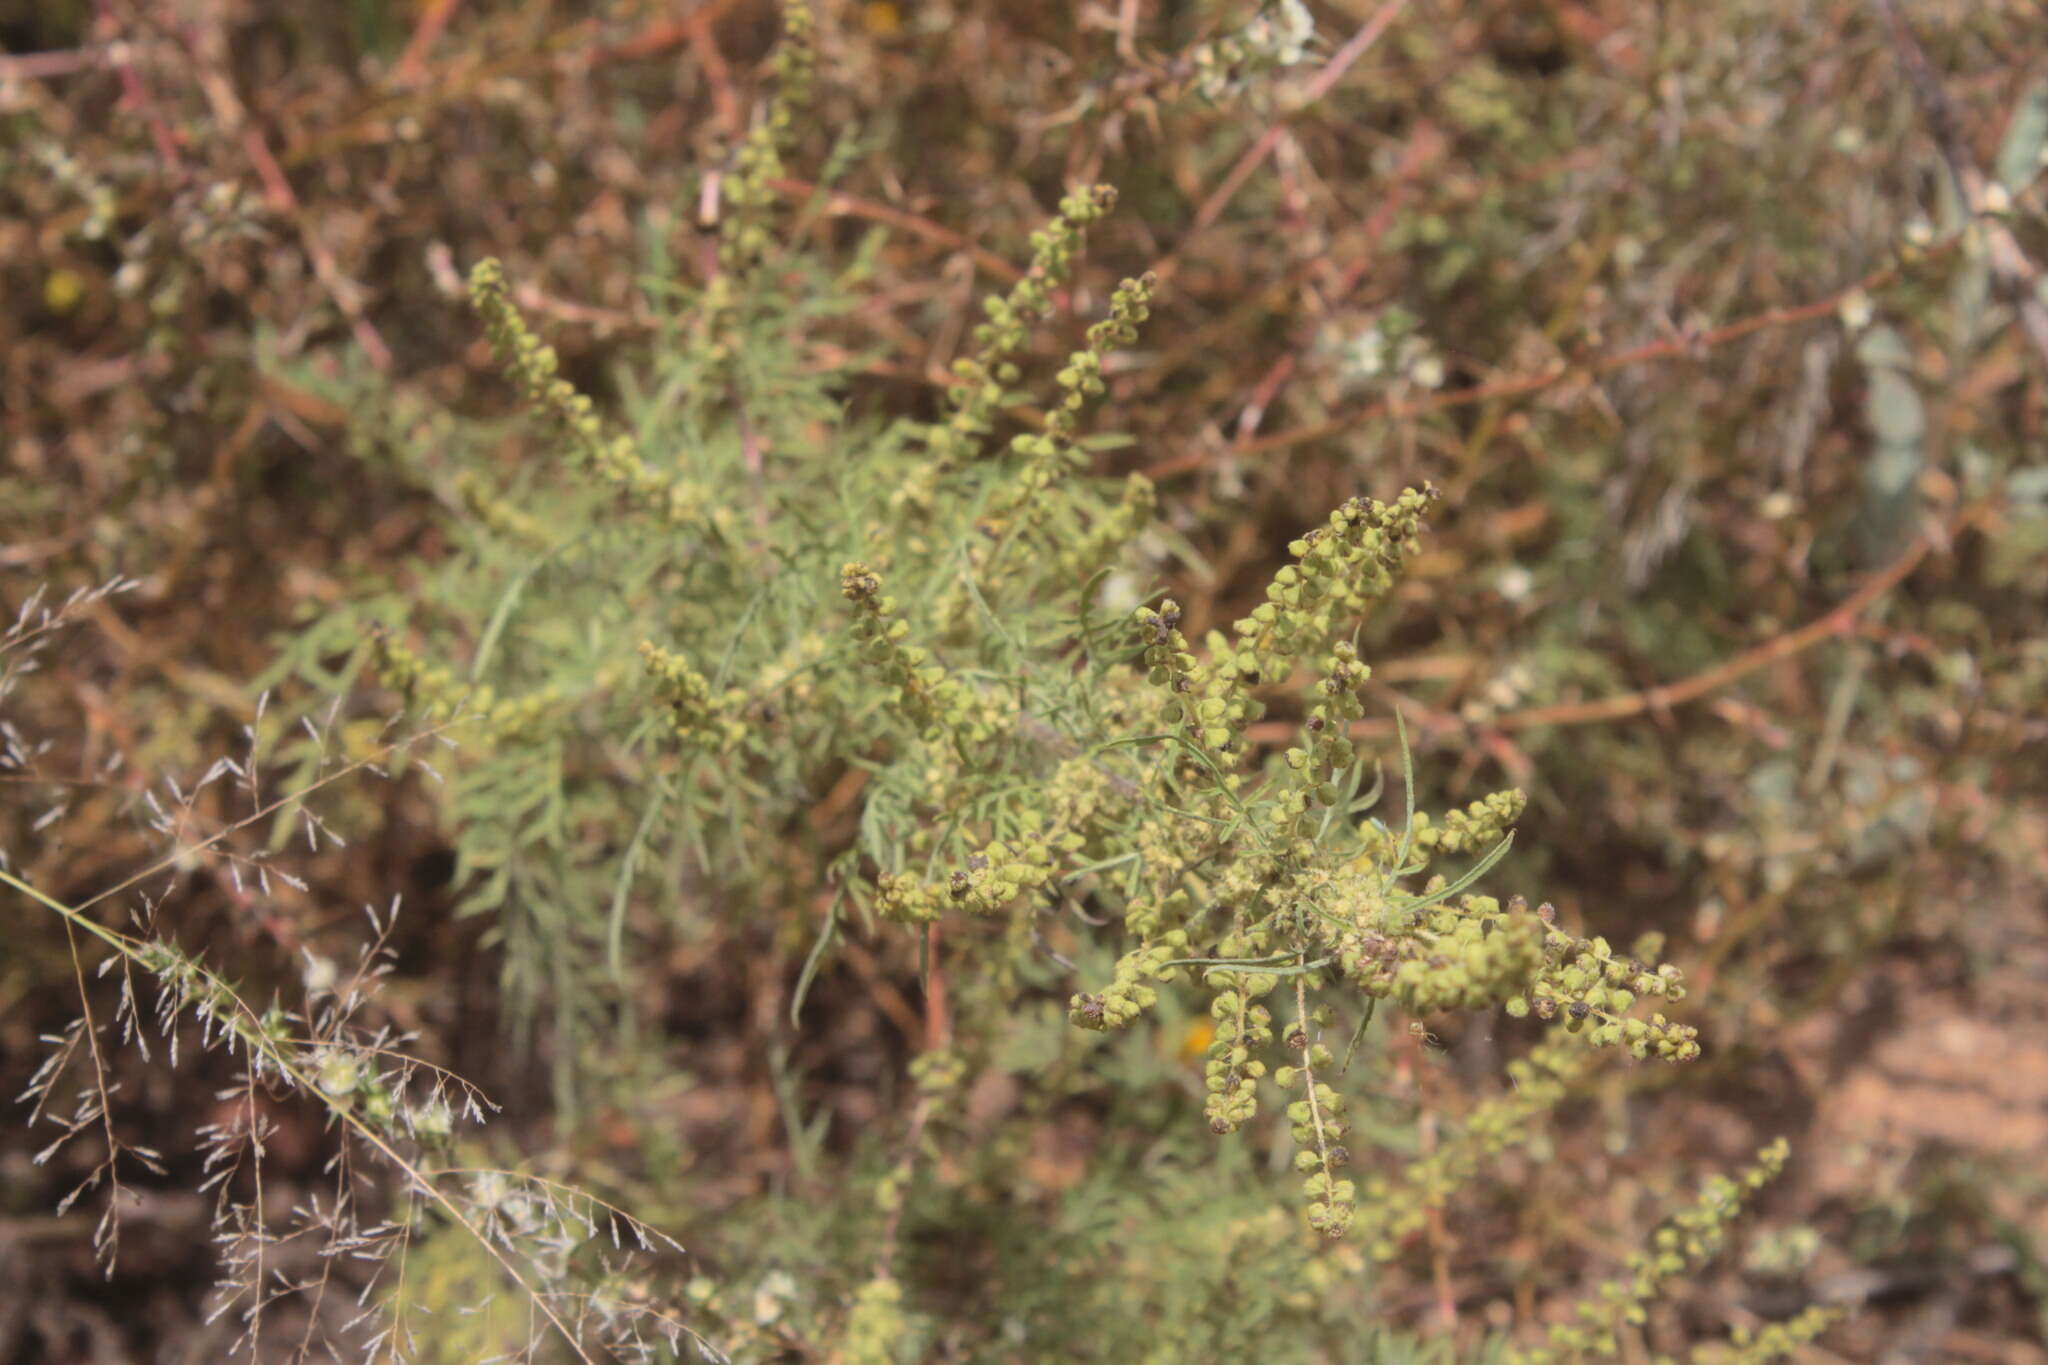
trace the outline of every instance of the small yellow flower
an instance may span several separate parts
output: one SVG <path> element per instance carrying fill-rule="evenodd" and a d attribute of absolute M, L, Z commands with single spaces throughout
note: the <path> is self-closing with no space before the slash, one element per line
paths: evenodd
<path fill-rule="evenodd" d="M 85 296 L 85 285 L 77 273 L 68 269 L 59 269 L 50 273 L 45 280 L 43 292 L 44 304 L 51 313 L 61 315 L 68 314 L 77 308 Z"/>

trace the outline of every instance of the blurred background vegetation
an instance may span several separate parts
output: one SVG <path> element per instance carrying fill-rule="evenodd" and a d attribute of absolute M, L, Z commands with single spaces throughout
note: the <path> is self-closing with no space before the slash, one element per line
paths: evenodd
<path fill-rule="evenodd" d="M 1114 183 L 1124 206 L 1096 231 L 1070 303 L 1088 318 L 1120 276 L 1158 271 L 1153 323 L 1109 373 L 1114 422 L 1137 438 L 1097 466 L 1154 478 L 1167 522 L 1151 568 L 1204 621 L 1247 610 L 1296 533 L 1346 496 L 1431 480 L 1447 493 L 1426 554 L 1367 632 L 1378 739 L 1406 716 L 1429 806 L 1520 784 L 1532 799 L 1507 873 L 1599 933 L 1665 932 L 1709 1056 L 1695 1068 L 1617 1071 L 1554 1134 L 1380 1275 L 1399 1322 L 1476 1333 L 1611 1266 L 1699 1168 L 1727 1169 L 1779 1133 L 1796 1151 L 1747 1243 L 1685 1307 L 1712 1325 L 1773 1319 L 1816 1300 L 1857 1308 L 1806 1359 L 2048 1361 L 2048 707 L 2048 354 L 2038 322 L 2048 245 L 2048 53 L 2035 0 L 1929 0 L 1904 7 L 1910 42 L 1863 0 L 1644 6 L 1623 0 L 1317 0 L 1307 61 L 1202 91 L 1191 53 L 1251 18 L 1247 3 L 821 3 L 819 118 L 793 176 L 835 163 L 834 192 L 777 184 L 821 249 L 873 242 L 868 302 L 810 336 L 820 366 L 856 362 L 875 413 L 930 413 L 982 293 L 1005 279 L 1065 186 Z M 659 244 L 686 243 L 704 177 L 748 125 L 778 13 L 757 1 L 350 0 L 338 4 L 0 2 L 0 609 L 129 576 L 5 701 L 0 849 L 53 895 L 88 898 L 162 852 L 146 795 L 236 750 L 281 643 L 395 561 L 430 566 L 450 548 L 403 452 L 494 422 L 510 405 L 460 287 L 470 263 L 497 255 L 577 382 L 603 400 L 650 338 Z M 582 1059 L 599 1099 L 571 1110 L 507 1031 L 484 921 L 452 917 L 454 860 L 427 790 L 412 780 L 342 784 L 329 797 L 353 842 L 295 858 L 304 887 L 257 897 L 211 860 L 180 867 L 165 908 L 178 934 L 255 983 L 292 978 L 302 946 L 336 954 L 362 934 L 358 906 L 405 899 L 391 1012 L 508 1107 L 504 1141 L 606 1172 L 686 1244 L 724 1219 L 748 1238 L 825 1246 L 836 1233 L 821 1161 L 889 1106 L 916 1038 L 916 956 L 884 938 L 847 943 L 794 1027 L 787 1006 L 808 945 L 707 917 L 635 981 L 650 1028 Z M 176 1170 L 142 1215 L 111 1287 L 93 1268 L 90 1213 L 51 1216 L 68 1172 L 32 1166 L 36 1134 L 0 1127 L 0 1360 L 209 1359 L 202 1205 Z M 0 965 L 0 1080 L 13 1095 L 75 999 L 61 924 L 10 904 Z M 1106 1125 L 1053 1114 L 1024 1176 L 1082 1211 L 1133 1178 Z M 1399 1076 L 1426 1119 L 1497 1062 L 1481 1022 L 1423 1040 Z M 123 1121 L 162 1132 L 208 1121 L 208 1086 L 136 1068 Z M 1014 1311 L 1111 1322 L 1085 1282 L 1101 1231 L 1076 1213 L 1068 1281 Z M 792 1287 L 726 1284 L 764 1335 L 808 1359 Z M 1168 1180 L 1133 1257 L 1174 1245 L 1174 1207 L 1201 1196 Z M 1305 1257 L 1259 1205 L 1237 1226 L 1270 1257 Z M 282 1115 L 312 1172 L 325 1142 L 315 1119 Z M 1133 1066 L 1192 1068 L 1169 1030 Z M 181 817 L 208 829 L 235 816 L 208 789 Z M 509 461 L 543 447 L 508 427 Z"/>

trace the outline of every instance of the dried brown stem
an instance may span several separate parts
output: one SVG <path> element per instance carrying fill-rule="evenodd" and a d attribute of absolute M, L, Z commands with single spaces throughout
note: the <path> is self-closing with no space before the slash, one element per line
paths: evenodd
<path fill-rule="evenodd" d="M 1274 120 L 1235 164 L 1197 210 L 1189 226 L 1172 252 L 1152 268 L 1164 280 L 1170 278 L 1187 246 L 1214 224 L 1251 175 L 1271 156 L 1287 128 L 1287 115 Z M 1323 97 L 1378 40 L 1405 7 L 1408 0 L 1387 0 L 1321 69 L 1307 87 L 1300 107 L 1307 107 Z"/>
<path fill-rule="evenodd" d="M 1562 362 L 1540 373 L 1522 375 L 1409 401 L 1384 399 L 1318 423 L 1249 440 L 1233 447 L 1237 455 L 1263 454 L 1325 439 L 1377 418 L 1409 419 L 1463 406 L 1531 395 L 1573 380 L 1583 382 L 1602 374 L 1647 363 L 1701 358 L 1705 352 L 1765 330 L 1810 321 L 1835 313 L 1852 294 L 1875 291 L 1891 284 L 1904 273 L 1906 261 L 1893 260 L 1839 290 L 1803 304 L 1769 309 L 1694 335 L 1643 344 L 1577 362 Z M 1213 456 L 1203 451 L 1158 462 L 1143 471 L 1154 481 L 1205 466 Z M 1956 238 L 1928 247 L 1918 259 L 1929 259 L 1954 247 Z"/>

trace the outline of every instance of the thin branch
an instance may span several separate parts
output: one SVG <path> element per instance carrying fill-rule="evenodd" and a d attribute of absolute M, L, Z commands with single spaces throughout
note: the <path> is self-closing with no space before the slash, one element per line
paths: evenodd
<path fill-rule="evenodd" d="M 1188 227 L 1172 251 L 1153 268 L 1162 280 L 1170 278 L 1187 246 L 1215 223 L 1252 174 L 1272 155 L 1285 131 L 1291 114 L 1276 118 L 1244 153 L 1197 210 Z M 1309 81 L 1297 110 L 1307 108 L 1323 98 L 1355 63 L 1372 48 L 1406 6 L 1408 0 L 1388 0 Z"/>
<path fill-rule="evenodd" d="M 1768 309 L 1697 334 L 1640 345 L 1577 362 L 1564 361 L 1546 370 L 1408 401 L 1384 399 L 1317 423 L 1252 439 L 1234 446 L 1234 454 L 1263 454 L 1322 440 L 1379 418 L 1410 419 L 1463 406 L 1531 395 L 1573 380 L 1584 382 L 1603 374 L 1643 364 L 1675 360 L 1698 360 L 1708 351 L 1759 332 L 1830 316 L 1853 294 L 1875 292 L 1902 277 L 1908 262 L 1897 258 L 1836 291 L 1802 304 Z M 1212 457 L 1205 453 L 1192 453 L 1155 463 L 1144 471 L 1154 481 L 1205 466 Z M 1959 238 L 1951 237 L 1924 249 L 1914 260 L 1926 261 L 1953 249 Z"/>
<path fill-rule="evenodd" d="M 918 214 L 836 190 L 825 190 L 822 209 L 826 215 L 860 218 L 899 229 L 939 245 L 970 252 L 977 267 L 1004 283 L 1015 283 L 1023 277 L 1024 272 L 996 253 L 973 245 L 966 237 Z M 776 192 L 794 199 L 803 199 L 820 193 L 820 187 L 812 182 L 792 177 L 778 177 L 766 182 Z"/>
<path fill-rule="evenodd" d="M 1799 628 L 1775 637 L 1723 663 L 1682 680 L 1633 693 L 1586 702 L 1553 704 L 1517 711 L 1491 722 L 1496 729 L 1511 730 L 1602 722 L 1666 710 L 1712 693 L 1773 663 L 1800 653 L 1818 642 L 1848 632 L 1855 619 L 1908 577 L 1937 545 L 1946 546 L 1962 530 L 1990 512 L 1990 503 L 1981 501 L 1964 510 L 1952 524 L 1938 525 L 1916 538 L 1903 554 L 1828 612 Z"/>
<path fill-rule="evenodd" d="M 425 74 L 428 53 L 449 24 L 461 0 L 427 0 L 408 42 L 392 72 L 392 83 L 403 86 L 417 83 Z"/>
<path fill-rule="evenodd" d="M 49 79 L 88 71 L 117 68 L 126 73 L 143 53 L 139 45 L 123 40 L 72 49 L 0 54 L 0 81 Z"/>

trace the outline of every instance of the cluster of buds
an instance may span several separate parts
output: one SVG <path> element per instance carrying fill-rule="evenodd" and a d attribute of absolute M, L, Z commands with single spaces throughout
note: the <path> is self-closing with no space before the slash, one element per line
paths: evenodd
<path fill-rule="evenodd" d="M 1280 568 L 1266 592 L 1267 601 L 1235 625 L 1239 674 L 1279 679 L 1289 673 L 1293 658 L 1332 636 L 1338 612 L 1355 614 L 1390 587 L 1392 569 L 1416 549 L 1424 512 L 1437 494 L 1433 488 L 1406 490 L 1391 504 L 1356 496 L 1332 511 L 1326 523 L 1289 544 L 1294 563 Z"/>
<path fill-rule="evenodd" d="M 546 551 L 553 546 L 557 538 L 544 523 L 511 500 L 502 496 L 476 471 L 465 470 L 456 477 L 454 488 L 472 515 L 494 534 L 529 551 Z"/>
<path fill-rule="evenodd" d="M 1064 196 L 1052 221 L 1031 235 L 1032 265 L 1007 295 L 987 297 L 982 304 L 987 319 L 972 330 L 973 353 L 954 361 L 950 415 L 926 431 L 932 469 L 926 472 L 927 482 L 973 457 L 980 440 L 992 429 L 996 412 L 1008 390 L 1022 375 L 1012 357 L 1026 345 L 1033 327 L 1052 313 L 1054 292 L 1069 279 L 1087 228 L 1107 214 L 1117 200 L 1114 188 L 1102 184 Z M 907 488 L 903 496 L 914 503 L 929 493 Z"/>
<path fill-rule="evenodd" d="M 1100 993 L 1080 992 L 1070 999 L 1069 1018 L 1074 1024 L 1097 1032 L 1124 1028 L 1157 1002 L 1157 994 L 1152 983 L 1178 980 L 1179 969 L 1165 965 L 1188 952 L 1188 934 L 1177 929 L 1161 936 L 1158 940 L 1127 953 L 1118 961 L 1112 983 Z"/>
<path fill-rule="evenodd" d="M 994 727 L 981 717 L 971 691 L 932 659 L 928 649 L 907 644 L 911 626 L 897 615 L 898 602 L 882 593 L 882 577 L 863 562 L 848 562 L 841 571 L 841 595 L 854 606 L 855 616 L 852 633 L 864 657 L 896 688 L 904 712 L 927 741 L 950 732 L 970 742 L 989 737 Z"/>
<path fill-rule="evenodd" d="M 1112 348 L 1129 345 L 1137 339 L 1139 325 L 1149 317 L 1149 301 L 1158 280 L 1149 272 L 1143 277 L 1124 280 L 1112 295 L 1109 318 L 1090 327 L 1085 347 L 1072 353 L 1056 378 L 1060 393 L 1041 432 L 1020 434 L 1012 439 L 1011 450 L 1025 461 L 1020 476 L 1003 490 L 994 507 L 998 514 L 1019 513 L 1030 519 L 1044 516 L 1046 504 L 1040 496 L 1069 472 L 1086 464 L 1086 457 L 1074 444 L 1079 417 L 1087 404 L 1105 391 L 1101 375 L 1103 358 Z"/>
<path fill-rule="evenodd" d="M 889 1274 L 877 1274 L 860 1288 L 848 1316 L 843 1338 L 844 1359 L 848 1365 L 893 1365 L 899 1358 L 899 1348 L 912 1329 L 904 1304 L 901 1284 Z"/>
<path fill-rule="evenodd" d="M 1054 547 L 1052 554 L 1063 576 L 1071 581 L 1086 582 L 1134 542 L 1153 521 L 1157 502 L 1155 486 L 1144 475 L 1134 472 L 1128 475 L 1120 498 L 1114 506 L 1103 508 L 1085 530 Z"/>
<path fill-rule="evenodd" d="M 1289 768 L 1295 773 L 1316 807 L 1334 806 L 1341 797 L 1334 779 L 1356 762 L 1356 747 L 1349 737 L 1351 724 L 1364 714 L 1358 692 L 1370 675 L 1370 668 L 1359 661 L 1354 648 L 1347 642 L 1338 642 L 1315 689 L 1320 699 L 1304 722 L 1308 746 L 1289 748 L 1283 758 Z"/>
<path fill-rule="evenodd" d="M 1257 14 L 1238 31 L 1201 45 L 1192 53 L 1196 88 L 1204 98 L 1214 101 L 1242 92 L 1255 76 L 1292 67 L 1305 61 L 1315 32 L 1313 17 L 1302 0 L 1266 0 Z"/>
<path fill-rule="evenodd" d="M 1652 969 L 1636 959 L 1615 954 L 1605 938 L 1580 939 L 1549 926 L 1548 905 L 1537 911 L 1545 920 L 1544 963 L 1527 991 L 1506 1001 L 1509 1014 L 1520 1016 L 1532 1013 L 1547 1021 L 1561 1017 L 1568 1032 L 1583 1032 L 1594 1046 L 1625 1046 L 1636 1059 L 1656 1058 L 1677 1062 L 1694 1060 L 1701 1054 L 1695 1027 L 1672 1021 L 1659 1011 L 1647 1020 L 1625 1016 L 1639 997 L 1648 996 L 1674 1002 L 1685 997 L 1680 970 L 1667 962 Z"/>
<path fill-rule="evenodd" d="M 875 910 L 884 919 L 900 923 L 925 924 L 937 921 L 944 913 L 945 903 L 937 888 L 925 884 L 917 877 L 907 874 L 886 874 L 877 879 Z"/>
<path fill-rule="evenodd" d="M 1132 618 L 1143 646 L 1148 682 L 1172 694 L 1163 714 L 1170 723 L 1178 723 L 1187 739 L 1214 762 L 1220 772 L 1236 765 L 1233 756 L 1243 751 L 1243 730 L 1263 713 L 1263 706 L 1234 688 L 1216 684 L 1197 660 L 1180 628 L 1182 608 L 1169 598 L 1156 609 L 1140 607 Z"/>
<path fill-rule="evenodd" d="M 520 698 L 500 698 L 490 685 L 472 687 L 459 681 L 446 666 L 431 666 L 386 630 L 377 629 L 372 637 L 379 672 L 389 684 L 401 691 L 429 722 L 440 723 L 461 717 L 472 720 L 492 739 L 514 738 L 530 731 L 563 701 L 560 689 L 552 686 Z"/>
<path fill-rule="evenodd" d="M 1181 889 L 1162 895 L 1142 891 L 1130 900 L 1126 907 L 1125 926 L 1140 937 L 1149 940 L 1170 929 L 1180 927 L 1187 922 L 1193 909 L 1193 898 L 1187 890 Z"/>
<path fill-rule="evenodd" d="M 887 920 L 909 923 L 930 923 L 940 918 L 947 909 L 957 907 L 983 915 L 995 914 L 1010 906 L 1024 892 L 1045 886 L 1052 876 L 1053 846 L 1049 841 L 1022 835 L 1007 841 L 996 840 L 968 858 L 965 865 L 937 883 L 925 883 L 907 874 L 884 876 L 877 881 L 877 911 Z"/>
<path fill-rule="evenodd" d="M 1431 1210 L 1440 1209 L 1488 1163 L 1513 1146 L 1529 1142 L 1541 1131 L 1538 1120 L 1566 1098 L 1573 1084 L 1590 1069 L 1590 1052 L 1578 1043 L 1553 1038 L 1506 1066 L 1513 1088 L 1476 1106 L 1466 1117 L 1456 1135 L 1408 1163 L 1397 1179 L 1376 1176 L 1365 1179 L 1358 1210 L 1358 1224 L 1368 1239 L 1368 1250 L 1377 1260 L 1391 1260 L 1405 1240 L 1423 1230 Z"/>
<path fill-rule="evenodd" d="M 1755 1329 L 1738 1325 L 1731 1333 L 1725 1365 L 1767 1365 L 1793 1356 L 1844 1318 L 1845 1312 L 1840 1307 L 1812 1305 L 1793 1317 L 1781 1322 L 1767 1323 Z"/>
<path fill-rule="evenodd" d="M 1734 1177 L 1712 1176 L 1693 1205 L 1679 1212 L 1654 1232 L 1650 1250 L 1631 1256 L 1625 1276 L 1604 1283 L 1596 1293 L 1577 1304 L 1573 1320 L 1551 1326 L 1547 1346 L 1510 1353 L 1512 1365 L 1556 1365 L 1590 1355 L 1617 1355 L 1624 1330 L 1647 1322 L 1647 1305 L 1659 1295 L 1665 1285 L 1706 1262 L 1722 1247 L 1727 1231 L 1757 1191 L 1781 1174 L 1790 1152 L 1782 1138 L 1758 1152 L 1757 1161 Z"/>
<path fill-rule="evenodd" d="M 1135 344 L 1142 324 L 1150 317 L 1149 304 L 1159 282 L 1156 274 L 1148 271 L 1142 276 L 1123 280 L 1112 294 L 1108 318 L 1089 327 L 1084 348 L 1073 353 L 1067 366 L 1055 376 L 1063 397 L 1048 425 L 1064 436 L 1071 437 L 1074 417 L 1090 398 L 1102 395 L 1101 365 L 1104 356 L 1116 349 Z"/>
<path fill-rule="evenodd" d="M 1328 1069 L 1334 1061 L 1327 1047 L 1311 1035 L 1311 1027 L 1318 1031 L 1329 1022 L 1327 1007 L 1318 1007 L 1290 1027 L 1283 1043 L 1300 1058 L 1299 1064 L 1279 1067 L 1273 1078 L 1284 1089 L 1298 1091 L 1301 1097 L 1290 1102 L 1286 1110 L 1297 1151 L 1294 1165 L 1304 1176 L 1308 1223 L 1313 1229 L 1333 1238 L 1345 1235 L 1353 1217 L 1356 1195 L 1354 1182 L 1336 1175 L 1351 1160 L 1342 1140 L 1349 1128 L 1343 1114 L 1346 1098 L 1316 1075 Z M 1297 987 L 1297 1000 L 1305 1005 L 1305 989 Z"/>
<path fill-rule="evenodd" d="M 729 689 L 716 697 L 705 678 L 684 658 L 643 640 L 639 651 L 647 672 L 669 709 L 674 734 L 688 746 L 715 750 L 729 749 L 744 739 L 748 728 L 740 717 L 746 696 L 740 689 Z"/>
<path fill-rule="evenodd" d="M 1526 805 L 1526 796 L 1520 789 L 1503 789 L 1469 804 L 1464 809 L 1445 812 L 1440 823 L 1425 812 L 1417 811 L 1405 837 L 1411 862 L 1426 865 L 1432 854 L 1460 855 L 1485 852 L 1502 839 L 1520 818 Z M 1369 824 L 1360 830 L 1370 853 L 1382 861 L 1390 859 L 1403 839 Z"/>
<path fill-rule="evenodd" d="M 909 1069 L 913 1081 L 921 1097 L 937 1102 L 950 1098 L 958 1092 L 967 1075 L 967 1061 L 959 1052 L 948 1047 L 922 1053 L 911 1061 Z"/>
<path fill-rule="evenodd" d="M 1220 1136 L 1234 1131 L 1257 1114 L 1256 1082 L 1266 1074 L 1266 1065 L 1254 1052 L 1272 1041 L 1270 1008 L 1258 1002 L 1275 988 L 1278 979 L 1270 973 L 1248 973 L 1212 968 L 1206 979 L 1217 990 L 1209 1009 L 1215 1027 L 1205 1063 L 1205 1112 L 1211 1131 Z"/>
<path fill-rule="evenodd" d="M 951 901 L 977 914 L 994 914 L 1008 907 L 1023 891 L 1045 887 L 1052 873 L 1052 848 L 1044 841 L 1026 836 L 1007 841 L 997 840 L 967 859 L 966 867 L 952 872 L 946 881 L 946 894 Z"/>
<path fill-rule="evenodd" d="M 722 186 L 721 263 L 728 271 L 742 271 L 765 257 L 773 243 L 766 215 L 775 192 L 771 182 L 783 175 L 783 153 L 793 144 L 800 116 L 811 104 L 816 67 L 815 20 L 808 4 L 793 0 L 783 5 L 783 32 L 772 66 L 779 87 L 764 117 L 757 121 L 736 152 L 733 169 Z"/>
<path fill-rule="evenodd" d="M 705 502 L 702 490 L 648 467 L 631 436 L 607 434 L 591 400 L 559 375 L 559 359 L 554 349 L 538 340 L 510 299 L 502 264 L 487 258 L 472 269 L 469 284 L 472 305 L 483 322 L 496 359 L 527 400 L 554 422 L 583 466 L 637 504 L 674 525 L 692 524 L 702 516 Z"/>
<path fill-rule="evenodd" d="M 1362 978 L 1369 993 L 1390 997 L 1413 1015 L 1488 1008 L 1527 990 L 1544 963 L 1544 924 L 1515 900 L 1505 910 L 1491 897 L 1465 896 L 1457 906 L 1439 905 L 1409 914 L 1411 922 L 1386 942 L 1394 948 L 1373 953 L 1368 935 L 1348 936 L 1339 957 L 1346 971 Z"/>

